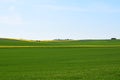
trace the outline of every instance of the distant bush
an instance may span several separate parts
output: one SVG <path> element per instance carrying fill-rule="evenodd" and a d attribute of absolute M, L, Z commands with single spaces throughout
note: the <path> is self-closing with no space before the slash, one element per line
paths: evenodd
<path fill-rule="evenodd" d="M 40 40 L 36 40 L 36 42 L 42 42 Z"/>
<path fill-rule="evenodd" d="M 115 38 L 111 38 L 111 40 L 118 40 Z"/>

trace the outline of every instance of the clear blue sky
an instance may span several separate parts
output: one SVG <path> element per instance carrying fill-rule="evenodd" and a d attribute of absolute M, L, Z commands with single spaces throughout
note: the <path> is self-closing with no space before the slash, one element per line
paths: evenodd
<path fill-rule="evenodd" d="M 68 38 L 73 39 L 102 39 L 109 38 L 113 37 L 120 38 L 120 0 L 0 0 L 0 37 L 20 38 L 27 39 L 44 39 L 42 40 L 49 39 L 55 39 L 59 38 L 64 39 Z"/>

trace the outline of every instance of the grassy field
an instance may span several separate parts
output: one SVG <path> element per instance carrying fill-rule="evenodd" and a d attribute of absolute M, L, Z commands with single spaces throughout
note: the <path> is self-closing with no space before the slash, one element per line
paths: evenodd
<path fill-rule="evenodd" d="M 73 40 L 67 41 L 47 41 L 49 42 L 45 41 L 38 42 L 30 41 L 26 41 L 22 40 L 24 41 L 20 40 L 6 39 L 0 39 L 0 46 L 72 46 L 87 45 L 120 45 L 120 40 L 81 40 L 71 41 Z"/>
<path fill-rule="evenodd" d="M 96 40 L 98 41 L 71 41 L 65 42 L 67 41 L 61 42 L 31 42 L 7 40 L 1 40 L 0 43 L 1 46 L 0 51 L 0 80 L 120 80 L 120 47 L 110 47 L 108 46 L 111 46 L 120 45 L 120 44 L 119 40 L 115 41 L 105 41 L 107 40 L 102 41 Z M 26 47 L 14 48 L 16 47 L 10 48 L 5 48 L 7 47 L 2 48 L 2 46 L 60 46 L 62 45 L 63 47 L 44 47 L 45 48 L 38 47 L 24 48 Z M 71 46 L 80 45 L 89 45 L 94 46 L 107 45 L 108 47 L 69 47 L 65 47 L 63 46 Z"/>

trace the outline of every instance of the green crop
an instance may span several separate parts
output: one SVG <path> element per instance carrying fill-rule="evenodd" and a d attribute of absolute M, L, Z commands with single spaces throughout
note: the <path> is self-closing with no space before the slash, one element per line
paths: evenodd
<path fill-rule="evenodd" d="M 0 80 L 120 80 L 120 40 L 83 40 L 77 41 L 79 40 L 73 41 L 43 41 L 39 42 L 31 41 L 24 41 L 8 39 L 1 39 L 0 42 Z"/>
<path fill-rule="evenodd" d="M 0 80 L 120 80 L 120 48 L 118 47 L 116 48 L 13 48 L 9 49 L 5 48 L 4 49 L 0 49 Z"/>

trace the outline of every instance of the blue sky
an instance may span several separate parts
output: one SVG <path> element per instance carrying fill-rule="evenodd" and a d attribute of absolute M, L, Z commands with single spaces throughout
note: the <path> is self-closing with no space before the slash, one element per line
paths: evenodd
<path fill-rule="evenodd" d="M 106 39 L 113 37 L 120 38 L 120 12 L 120 0 L 0 0 L 0 37 L 29 39 L 39 39 L 43 40 L 50 39 L 59 39 L 57 38 L 64 39 L 68 38 L 73 39 Z"/>

